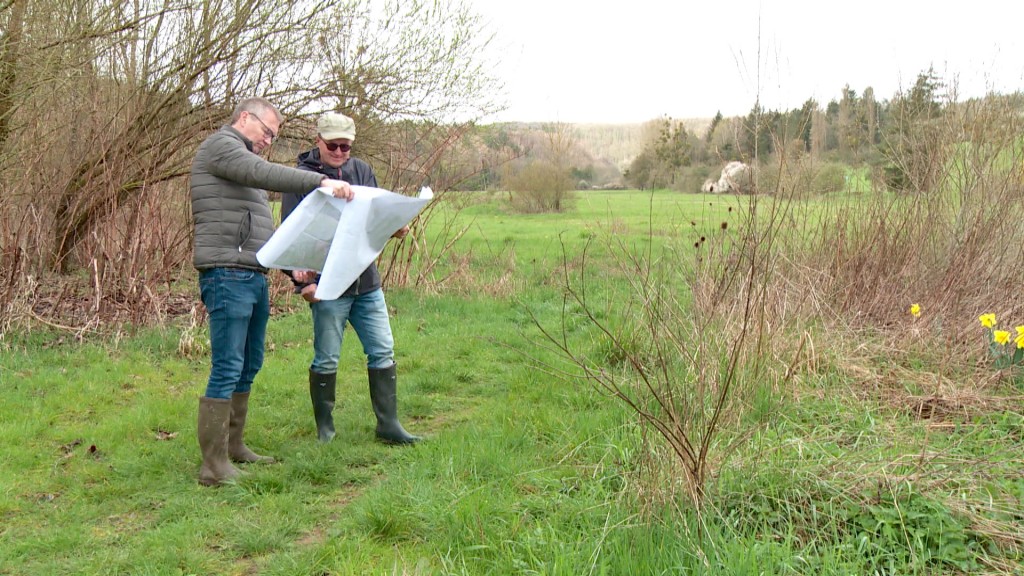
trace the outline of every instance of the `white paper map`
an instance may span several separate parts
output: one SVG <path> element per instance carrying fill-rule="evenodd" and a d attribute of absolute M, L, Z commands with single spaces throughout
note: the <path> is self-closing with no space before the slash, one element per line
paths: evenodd
<path fill-rule="evenodd" d="M 319 193 L 308 194 L 284 221 L 257 254 L 258 261 L 267 268 L 299 270 L 314 270 L 322 274 L 314 297 L 323 300 L 337 299 L 380 254 L 392 234 L 410 222 L 434 196 L 429 188 L 422 188 L 419 197 L 404 196 L 383 189 L 361 186 L 352 186 L 355 194 L 351 202 L 333 197 L 328 189 L 318 188 Z"/>

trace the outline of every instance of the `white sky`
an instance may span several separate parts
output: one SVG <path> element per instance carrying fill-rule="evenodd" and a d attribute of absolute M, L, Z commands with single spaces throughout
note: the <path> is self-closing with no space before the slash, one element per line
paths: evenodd
<path fill-rule="evenodd" d="M 1018 0 L 926 1 L 910 0 L 857 0 L 842 2 L 795 0 L 732 0 L 727 2 L 670 0 L 465 0 L 496 36 L 492 46 L 499 62 L 496 74 L 505 84 L 508 109 L 489 121 L 543 121 L 617 123 L 642 122 L 663 116 L 678 118 L 712 117 L 719 110 L 726 116 L 746 115 L 758 97 L 766 108 L 783 110 L 798 107 L 811 96 L 823 105 L 838 97 L 846 83 L 860 95 L 871 85 L 878 100 L 891 98 L 899 89 L 907 89 L 930 64 L 949 85 L 955 81 L 961 99 L 991 91 L 1009 93 L 1024 89 L 1024 3 Z"/>

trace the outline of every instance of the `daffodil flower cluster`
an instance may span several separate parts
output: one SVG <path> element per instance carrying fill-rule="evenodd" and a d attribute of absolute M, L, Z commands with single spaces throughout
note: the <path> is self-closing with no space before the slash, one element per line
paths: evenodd
<path fill-rule="evenodd" d="M 1012 335 L 1010 331 L 997 329 L 998 322 L 994 313 L 987 313 L 978 317 L 979 321 L 989 334 L 989 350 L 994 359 L 995 368 L 1003 368 L 1015 365 L 1024 365 L 1024 326 L 1015 326 L 1016 337 L 1013 341 L 1013 347 L 1008 346 Z"/>

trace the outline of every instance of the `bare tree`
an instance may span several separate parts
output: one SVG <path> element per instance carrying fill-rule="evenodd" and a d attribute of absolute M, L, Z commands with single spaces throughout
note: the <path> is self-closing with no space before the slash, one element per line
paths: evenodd
<path fill-rule="evenodd" d="M 170 282 L 190 256 L 186 178 L 195 147 L 205 135 L 227 121 L 233 105 L 241 98 L 261 94 L 280 106 L 287 116 L 340 108 L 360 119 L 360 141 L 395 186 L 417 185 L 426 180 L 439 154 L 432 146 L 448 146 L 467 123 L 499 107 L 489 99 L 498 89 L 479 60 L 487 38 L 479 33 L 479 22 L 463 5 L 450 2 L 377 3 L 370 0 L 326 0 L 317 4 L 284 0 L 41 0 L 0 2 L 0 177 L 0 274 L 18 270 L 14 277 L 79 268 L 89 270 L 100 303 L 100 288 L 116 293 L 119 306 L 153 293 L 151 282 Z M 400 123 L 411 120 L 440 137 L 421 138 L 417 154 L 409 154 Z M 289 122 L 284 126 L 280 148 L 310 136 L 308 124 Z"/>
<path fill-rule="evenodd" d="M 7 141 L 10 130 L 10 116 L 14 109 L 15 101 L 14 91 L 17 84 L 18 65 L 20 48 L 23 41 L 23 27 L 28 0 L 9 0 L 0 14 L 3 18 L 0 30 L 0 147 Z"/>
<path fill-rule="evenodd" d="M 484 31 L 480 19 L 461 2 L 411 1 L 388 0 L 382 4 L 365 1 L 335 4 L 329 9 L 319 11 L 311 24 L 316 30 L 313 40 L 304 42 L 296 55 L 309 71 L 304 112 L 315 113 L 324 110 L 342 111 L 356 119 L 360 154 L 375 160 L 374 164 L 390 168 L 381 184 L 394 189 L 417 187 L 426 179 L 437 150 L 423 148 L 419 154 L 410 154 L 410 143 L 454 143 L 470 123 L 502 108 L 495 98 L 502 87 L 490 73 L 491 65 L 484 57 L 492 37 Z M 418 175 L 418 182 L 408 182 L 413 173 Z"/>
<path fill-rule="evenodd" d="M 128 200 L 152 186 L 185 175 L 190 159 L 190 143 L 225 119 L 225 113 L 238 95 L 265 92 L 287 93 L 295 88 L 281 81 L 289 64 L 274 57 L 299 40 L 307 15 L 284 9 L 283 2 L 258 2 L 254 0 L 211 1 L 192 7 L 176 0 L 160 0 L 108 10 L 106 29 L 124 31 L 112 34 L 117 42 L 97 42 L 87 37 L 80 53 L 89 54 L 94 72 L 72 88 L 83 101 L 100 103 L 103 109 L 85 111 L 79 116 L 90 120 L 83 128 L 89 141 L 98 143 L 77 159 L 56 199 L 51 265 L 57 270 L 65 269 L 70 253 L 100 221 L 120 209 Z"/>
<path fill-rule="evenodd" d="M 810 149 L 812 158 L 821 159 L 826 148 L 827 128 L 827 120 L 825 114 L 819 107 L 815 107 L 812 112 L 811 117 L 811 145 Z"/>

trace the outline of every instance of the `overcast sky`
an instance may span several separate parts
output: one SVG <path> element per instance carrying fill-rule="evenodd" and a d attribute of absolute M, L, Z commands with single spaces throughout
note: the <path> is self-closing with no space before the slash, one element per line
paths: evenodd
<path fill-rule="evenodd" d="M 726 2 L 671 0 L 465 0 L 496 36 L 492 46 L 499 61 L 497 74 L 505 84 L 508 110 L 488 120 L 630 123 L 666 116 L 681 118 L 746 115 L 759 96 L 764 107 L 783 110 L 800 106 L 810 96 L 823 104 L 837 98 L 846 83 L 860 95 L 868 85 L 881 100 L 911 86 L 919 73 L 931 67 L 948 82 L 956 81 L 962 98 L 991 92 L 1014 92 L 1024 88 L 1024 2 L 1013 0 L 932 1 L 886 0 L 827 1 L 733 0 Z"/>

